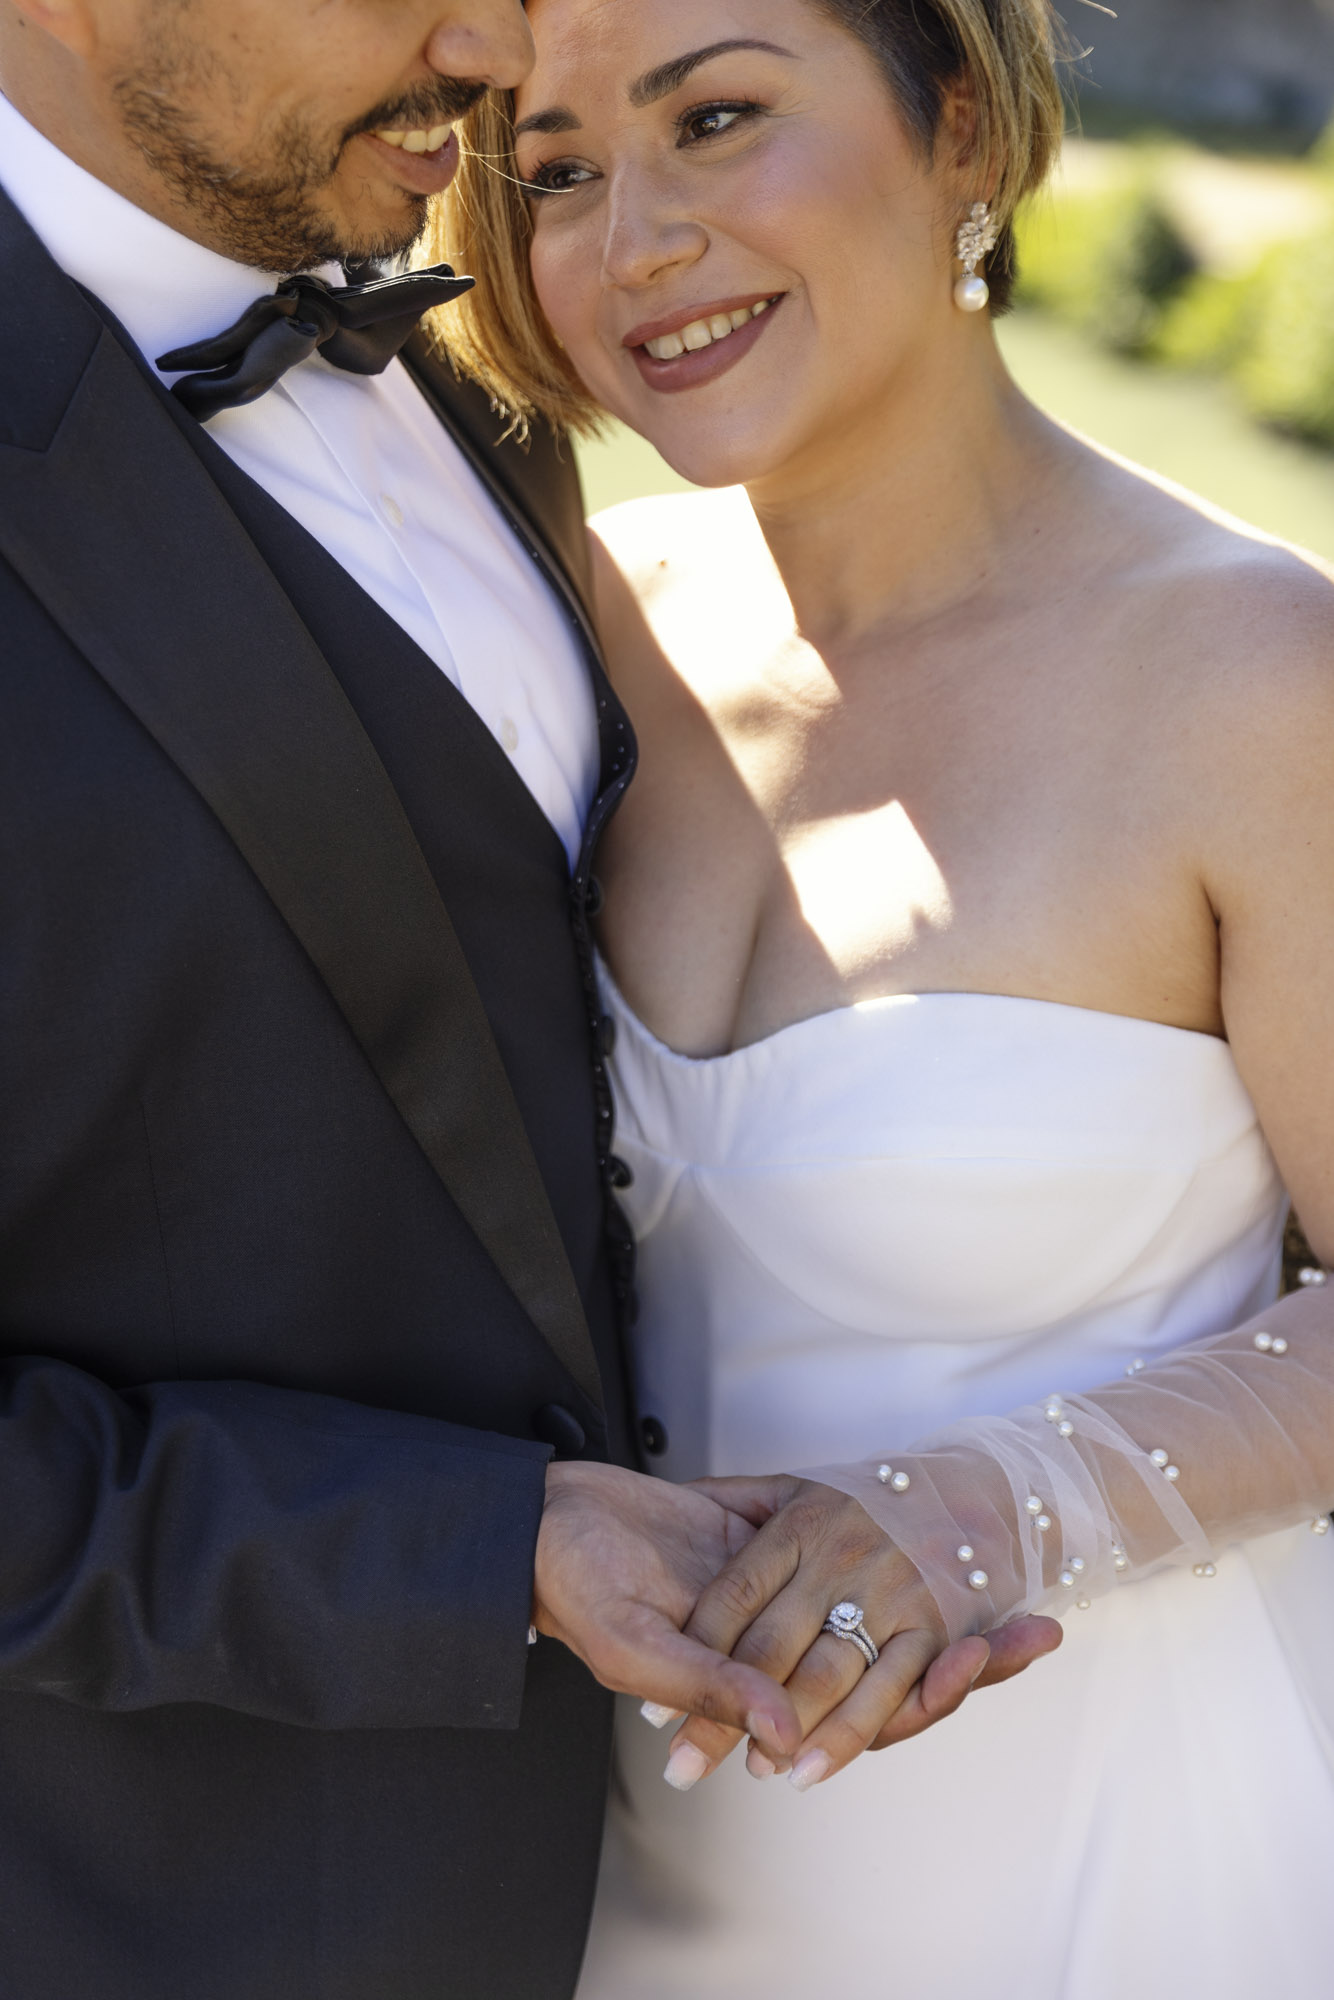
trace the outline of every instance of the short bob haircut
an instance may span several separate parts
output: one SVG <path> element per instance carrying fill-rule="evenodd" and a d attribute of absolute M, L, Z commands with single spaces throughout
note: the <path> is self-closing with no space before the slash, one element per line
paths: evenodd
<path fill-rule="evenodd" d="M 1015 281 L 1014 215 L 1021 200 L 1044 184 L 1058 156 L 1066 117 L 1059 80 L 1060 28 L 1050 0 L 807 0 L 862 41 L 876 60 L 924 156 L 931 158 L 950 92 L 966 89 L 974 101 L 979 186 L 989 186 L 1003 233 L 987 265 L 994 314 L 1009 309 Z M 475 290 L 440 316 L 437 335 L 459 371 L 482 385 L 522 432 L 536 418 L 573 435 L 594 433 L 605 419 L 553 335 L 535 295 L 527 257 L 532 228 L 529 203 L 515 175 L 512 95 L 493 91 L 461 125 L 461 165 L 452 187 L 435 206 L 422 249 L 430 261 L 445 261 L 480 278 Z"/>

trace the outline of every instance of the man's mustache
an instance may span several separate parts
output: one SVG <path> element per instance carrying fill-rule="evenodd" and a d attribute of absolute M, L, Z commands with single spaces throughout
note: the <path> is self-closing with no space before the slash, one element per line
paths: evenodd
<path fill-rule="evenodd" d="M 419 86 L 395 99 L 385 101 L 348 129 L 344 136 L 344 143 L 361 134 L 379 129 L 415 129 L 456 122 L 484 98 L 488 86 L 475 79 L 442 77 L 431 84 Z"/>

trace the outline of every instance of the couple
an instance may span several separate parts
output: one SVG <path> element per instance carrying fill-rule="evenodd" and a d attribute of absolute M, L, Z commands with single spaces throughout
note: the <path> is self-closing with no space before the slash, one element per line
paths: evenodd
<path fill-rule="evenodd" d="M 1327 1992 L 1334 1602 L 1334 1310 L 1325 1291 L 1274 1304 L 1286 1187 L 1332 1250 L 1331 592 L 1316 571 L 1055 430 L 1008 383 L 989 326 L 1012 281 L 1011 214 L 1052 163 L 1060 113 L 1046 0 L 435 0 L 0 0 L 0 466 L 4 610 L 3 1399 L 0 1403 L 0 1991 L 53 2000 L 784 2000 L 835 1989 L 919 1999 Z M 611 411 L 712 494 L 629 508 L 587 542 L 564 431 Z M 606 1801 L 612 1689 L 630 1696 L 593 1940 L 580 1978 Z M 429 230 L 463 267 L 383 276 Z M 988 1703 L 963 1698 L 1048 1653 L 1070 1608 L 1062 1651 Z"/>

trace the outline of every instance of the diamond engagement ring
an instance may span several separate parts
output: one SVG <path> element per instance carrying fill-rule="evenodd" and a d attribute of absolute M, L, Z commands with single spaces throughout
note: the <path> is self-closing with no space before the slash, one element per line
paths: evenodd
<path fill-rule="evenodd" d="M 856 1645 L 870 1667 L 879 1659 L 879 1650 L 866 1628 L 862 1608 L 851 1601 L 844 1601 L 833 1607 L 822 1627 L 822 1632 L 845 1639 Z"/>

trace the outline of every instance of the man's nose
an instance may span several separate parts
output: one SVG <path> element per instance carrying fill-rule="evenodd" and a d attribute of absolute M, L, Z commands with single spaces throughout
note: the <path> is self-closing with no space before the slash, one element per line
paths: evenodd
<path fill-rule="evenodd" d="M 535 60 L 534 42 L 521 0 L 451 0 L 441 11 L 426 43 L 426 61 L 440 75 L 479 80 L 496 89 L 515 90 L 530 74 Z"/>

